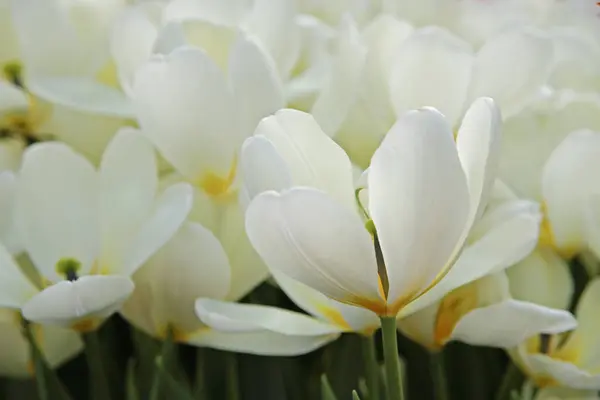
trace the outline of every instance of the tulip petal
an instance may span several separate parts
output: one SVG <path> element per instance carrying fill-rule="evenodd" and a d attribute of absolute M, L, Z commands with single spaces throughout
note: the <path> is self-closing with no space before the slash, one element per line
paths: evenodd
<path fill-rule="evenodd" d="M 245 209 L 254 197 L 262 192 L 269 190 L 281 191 L 292 187 L 292 178 L 286 162 L 282 157 L 272 142 L 262 135 L 258 135 L 246 139 L 243 144 L 240 156 L 240 172 L 242 183 L 242 188 L 240 194 L 240 199 Z"/>
<path fill-rule="evenodd" d="M 282 83 L 278 75 L 272 60 L 269 55 L 262 50 L 257 43 L 248 38 L 240 36 L 232 48 L 229 60 L 229 74 L 239 112 L 241 132 L 243 136 L 250 136 L 261 119 L 282 108 L 284 103 Z"/>
<path fill-rule="evenodd" d="M 163 22 L 190 19 L 202 19 L 210 22 L 233 26 L 237 25 L 249 11 L 251 3 L 247 0 L 174 0 L 165 5 L 163 13 Z"/>
<path fill-rule="evenodd" d="M 327 193 L 334 199 L 351 210 L 355 210 L 355 203 L 351 163 L 345 152 L 332 140 L 324 133 L 311 115 L 297 110 L 286 109 L 278 111 L 274 116 L 265 118 L 257 127 L 254 135 L 266 137 L 274 146 L 287 165 L 294 185 L 312 187 L 319 189 Z"/>
<path fill-rule="evenodd" d="M 569 339 L 565 346 L 573 346 L 583 350 L 581 356 L 580 365 L 589 370 L 597 370 L 600 366 L 600 362 L 597 355 L 600 354 L 600 345 L 597 339 L 597 334 L 600 328 L 600 324 L 597 319 L 597 314 L 598 302 L 600 302 L 600 279 L 596 278 L 587 285 L 581 296 L 575 312 L 578 322 L 578 327 L 572 336 L 577 336 Z"/>
<path fill-rule="evenodd" d="M 516 114 L 537 98 L 542 87 L 546 82 L 551 71 L 553 54 L 552 42 L 548 39 L 533 31 L 522 29 L 511 29 L 496 35 L 484 44 L 475 57 L 473 73 L 473 80 L 470 88 L 469 99 L 473 99 L 483 96 L 494 98 L 502 110 L 505 118 Z"/>
<path fill-rule="evenodd" d="M 535 375 L 548 376 L 552 378 L 561 386 L 570 387 L 574 389 L 581 389 L 598 390 L 600 387 L 600 374 L 593 374 L 587 371 L 581 369 L 572 363 L 553 359 L 548 356 L 541 354 L 534 354 L 527 357 L 525 361 L 532 370 Z"/>
<path fill-rule="evenodd" d="M 22 309 L 23 317 L 30 321 L 46 325 L 53 325 L 67 327 L 76 327 L 79 323 L 85 326 L 88 321 L 95 322 L 106 318 L 118 310 L 133 291 L 135 285 L 128 277 L 118 276 L 84 276 L 74 281 L 62 281 L 45 289 L 26 303 Z"/>
<path fill-rule="evenodd" d="M 537 244 L 540 218 L 537 205 L 528 201 L 519 200 L 510 202 L 503 206 L 484 216 L 483 224 L 487 224 L 488 219 L 494 220 L 491 229 L 473 243 L 465 247 L 452 268 L 441 281 L 413 303 L 409 305 L 405 311 L 406 315 L 440 299 L 448 292 L 468 283 L 510 267 L 520 261 L 530 253 Z"/>
<path fill-rule="evenodd" d="M 566 311 L 553 309 L 531 303 L 509 299 L 502 302 L 485 307 L 478 308 L 468 313 L 459 320 L 451 334 L 451 340 L 458 340 L 472 345 L 508 348 L 516 346 L 529 338 L 538 334 L 552 334 L 561 333 L 573 329 L 578 325 L 573 315 Z"/>
<path fill-rule="evenodd" d="M 280 195 L 275 192 L 265 192 L 256 197 L 246 211 L 246 229 L 251 243 L 270 269 L 280 272 L 340 302 L 365 307 L 377 312 L 382 310 L 383 300 L 380 293 L 374 249 L 368 233 L 357 216 L 335 202 L 324 193 L 311 188 L 294 188 Z"/>
<path fill-rule="evenodd" d="M 78 274 L 83 275 L 89 271 L 99 251 L 100 235 L 98 210 L 97 205 L 98 182 L 96 172 L 87 160 L 63 144 L 55 143 L 42 143 L 29 147 L 25 153 L 17 187 L 16 204 L 17 227 L 24 246 L 41 274 L 52 281 L 64 279 L 55 269 L 59 260 L 67 258 L 76 260 L 81 265 Z"/>
<path fill-rule="evenodd" d="M 134 274 L 133 279 L 136 289 L 123 306 L 121 313 L 128 321 L 152 335 L 159 336 L 167 325 L 181 332 L 191 332 L 199 328 L 201 324 L 194 312 L 194 303 L 198 297 L 224 298 L 229 290 L 231 275 L 228 259 L 220 243 L 211 232 L 199 224 L 187 222 L 183 224 L 176 234 Z"/>
<path fill-rule="evenodd" d="M 131 128 L 122 128 L 109 144 L 103 155 L 100 166 L 100 208 L 102 235 L 102 256 L 101 260 L 102 268 L 118 267 L 122 262 L 121 258 L 130 245 L 132 239 L 152 210 L 158 185 L 157 168 L 154 151 L 150 143 L 138 130 Z"/>
<path fill-rule="evenodd" d="M 115 269 L 121 274 L 128 275 L 133 273 L 151 256 L 167 242 L 177 231 L 181 226 L 189 214 L 193 203 L 193 191 L 191 185 L 184 183 L 179 183 L 168 187 L 156 201 L 152 212 L 140 227 L 127 252 L 124 256 L 124 261 L 120 268 Z"/>
<path fill-rule="evenodd" d="M 473 55 L 469 45 L 447 31 L 436 27 L 429 27 L 415 31 L 402 45 L 398 52 L 392 68 L 390 79 L 391 99 L 398 117 L 410 110 L 425 106 L 435 107 L 447 117 L 451 125 L 455 124 L 462 113 L 467 97 L 467 91 L 470 80 L 473 61 Z"/>
<path fill-rule="evenodd" d="M 501 119 L 500 112 L 494 101 L 489 98 L 478 98 L 468 109 L 463 119 L 457 135 L 456 144 L 460 160 L 467 179 L 471 201 L 471 220 L 476 221 L 483 212 L 495 180 L 499 157 L 500 145 L 500 131 Z"/>
<path fill-rule="evenodd" d="M 600 186 L 597 182 L 597 172 L 600 167 L 600 133 L 584 130 L 572 133 L 561 142 L 552 153 L 547 161 L 543 171 L 542 180 L 542 191 L 547 211 L 547 216 L 551 226 L 553 239 L 557 247 L 567 253 L 577 252 L 583 247 L 585 239 L 585 232 L 584 211 L 591 193 L 600 192 Z"/>
<path fill-rule="evenodd" d="M 369 174 L 369 209 L 378 234 L 389 283 L 388 304 L 392 309 L 404 306 L 446 272 L 462 245 L 464 228 L 469 214 L 469 196 L 465 177 L 460 164 L 450 128 L 442 115 L 433 109 L 426 108 L 408 113 L 394 125 L 373 157 Z"/>
<path fill-rule="evenodd" d="M 11 255 L 4 246 L 0 242 L 0 307 L 19 309 L 32 297 L 39 291 L 23 273 Z"/>
<path fill-rule="evenodd" d="M 16 177 L 11 171 L 0 172 L 0 244 L 6 247 L 6 248 L 11 255 L 21 251 L 21 245 L 16 233 L 15 214 L 14 209 L 15 203 Z"/>
<path fill-rule="evenodd" d="M 138 70 L 133 87 L 133 100 L 142 130 L 153 142 L 165 158 L 182 174 L 194 182 L 200 182 L 209 174 L 221 177 L 227 177 L 234 161 L 235 151 L 239 145 L 241 138 L 236 127 L 236 118 L 232 117 L 233 105 L 233 96 L 222 73 L 210 58 L 199 48 L 178 48 L 166 57 L 155 56 Z"/>

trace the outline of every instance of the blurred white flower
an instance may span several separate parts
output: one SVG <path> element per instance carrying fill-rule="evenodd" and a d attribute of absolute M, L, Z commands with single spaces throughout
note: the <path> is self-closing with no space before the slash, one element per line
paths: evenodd
<path fill-rule="evenodd" d="M 272 191 L 264 192 L 253 199 L 246 212 L 246 228 L 251 242 L 271 270 L 283 274 L 308 286 L 335 300 L 368 309 L 380 315 L 394 316 L 435 287 L 451 268 L 463 247 L 469 231 L 482 212 L 493 182 L 500 121 L 498 110 L 490 99 L 477 99 L 466 114 L 455 145 L 450 127 L 441 114 L 430 107 L 407 113 L 390 131 L 372 161 L 368 176 L 369 195 L 368 208 L 373 221 L 364 226 L 356 206 L 314 188 L 294 187 L 281 193 Z M 347 177 L 336 178 L 352 189 L 352 170 L 347 160 Z M 436 208 L 436 203 L 442 195 L 445 199 L 444 208 Z M 354 195 L 352 190 L 341 195 L 346 199 Z"/>
<path fill-rule="evenodd" d="M 567 388 L 557 387 L 550 387 L 538 391 L 535 396 L 532 400 L 596 400 L 600 399 L 597 391 L 593 390 L 579 390 Z"/>
<path fill-rule="evenodd" d="M 129 276 L 173 235 L 188 215 L 192 201 L 191 187 L 184 184 L 172 186 L 157 197 L 157 175 L 154 151 L 149 143 L 135 130 L 124 130 L 115 137 L 105 152 L 98 171 L 84 158 L 65 145 L 57 143 L 36 144 L 26 150 L 16 186 L 15 209 L 15 221 L 19 238 L 43 280 L 39 288 L 26 278 L 6 250 L 2 255 L 1 306 L 22 309 L 23 317 L 34 322 L 70 327 L 82 331 L 94 329 L 108 316 L 116 311 L 133 290 L 133 284 Z"/>
<path fill-rule="evenodd" d="M 537 386 L 542 388 L 547 387 L 560 386 L 588 390 L 600 390 L 599 360 L 597 356 L 599 349 L 597 334 L 598 330 L 597 307 L 600 301 L 600 280 L 595 279 L 586 287 L 577 306 L 576 313 L 578 326 L 574 331 L 548 336 L 544 335 L 533 337 L 509 352 L 514 361 Z"/>

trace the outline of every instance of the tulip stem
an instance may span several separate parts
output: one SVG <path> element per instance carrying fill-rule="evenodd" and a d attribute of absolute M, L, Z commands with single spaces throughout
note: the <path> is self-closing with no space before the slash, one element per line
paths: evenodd
<path fill-rule="evenodd" d="M 82 335 L 85 345 L 85 353 L 90 375 L 92 394 L 91 398 L 98 400 L 108 400 L 112 398 L 109 391 L 108 381 L 102 360 L 102 356 L 103 352 L 101 346 L 97 331 L 92 331 Z"/>
<path fill-rule="evenodd" d="M 523 374 L 515 364 L 511 362 L 507 367 L 506 371 L 503 378 L 499 389 L 496 395 L 496 400 L 510 400 L 512 391 L 518 389 L 522 383 L 524 379 Z"/>
<path fill-rule="evenodd" d="M 448 386 L 445 367 L 444 359 L 442 351 L 430 353 L 430 358 L 431 376 L 433 381 L 434 387 L 434 391 L 435 399 L 440 400 L 448 400 L 449 398 Z"/>
<path fill-rule="evenodd" d="M 362 344 L 363 362 L 368 392 L 368 400 L 380 400 L 380 375 L 374 336 L 362 336 Z"/>
<path fill-rule="evenodd" d="M 227 393 L 226 400 L 240 400 L 239 385 L 238 368 L 237 357 L 235 353 L 225 353 L 227 383 L 226 387 Z"/>
<path fill-rule="evenodd" d="M 398 348 L 396 326 L 396 317 L 383 317 L 382 315 L 381 320 L 385 368 L 387 387 L 387 400 L 403 400 L 404 396 L 403 394 L 402 379 L 400 368 L 400 362 L 398 354 Z"/>

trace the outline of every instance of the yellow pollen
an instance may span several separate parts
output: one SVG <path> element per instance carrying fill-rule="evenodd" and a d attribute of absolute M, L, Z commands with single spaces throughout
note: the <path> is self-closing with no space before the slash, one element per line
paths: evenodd
<path fill-rule="evenodd" d="M 198 184 L 202 189 L 206 193 L 211 196 L 215 197 L 219 197 L 225 195 L 229 190 L 234 181 L 236 176 L 237 164 L 237 157 L 235 157 L 233 161 L 230 169 L 226 177 L 222 177 L 218 175 L 211 171 L 209 171 L 203 175 Z"/>
<path fill-rule="evenodd" d="M 442 301 L 438 310 L 436 317 L 434 335 L 434 339 L 437 345 L 443 346 L 449 339 L 456 325 L 461 318 L 469 312 L 477 308 L 478 302 L 478 297 L 476 287 L 472 285 L 466 285 L 456 289 L 448 294 Z"/>

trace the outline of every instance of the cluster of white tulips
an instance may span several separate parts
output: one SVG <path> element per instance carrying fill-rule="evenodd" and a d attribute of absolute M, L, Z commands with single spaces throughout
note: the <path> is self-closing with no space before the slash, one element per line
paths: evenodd
<path fill-rule="evenodd" d="M 547 400 L 599 399 L 600 381 L 600 6 L 593 0 L 183 0 L 155 1 L 99 0 L 0 0 L 0 376 L 15 378 L 36 377 L 40 399 L 68 398 L 63 389 L 52 396 L 48 375 L 86 349 L 95 399 L 111 399 L 96 332 L 117 313 L 136 329 L 165 343 L 157 359 L 154 391 L 140 398 L 189 398 L 162 360 L 175 343 L 255 355 L 294 356 L 309 353 L 347 334 L 360 334 L 371 358 L 356 356 L 356 363 L 364 363 L 365 384 L 338 398 L 408 400 L 397 342 L 398 333 L 425 347 L 435 361 L 450 341 L 504 349 L 511 360 L 497 399 Z M 241 300 L 263 282 L 283 291 L 297 307 L 296 311 Z M 449 399 L 450 389 L 439 375 L 434 380 L 437 399 Z M 383 359 L 372 351 L 381 328 Z M 324 377 L 323 399 L 336 399 Z M 572 270 L 579 267 L 585 279 L 575 286 Z"/>

